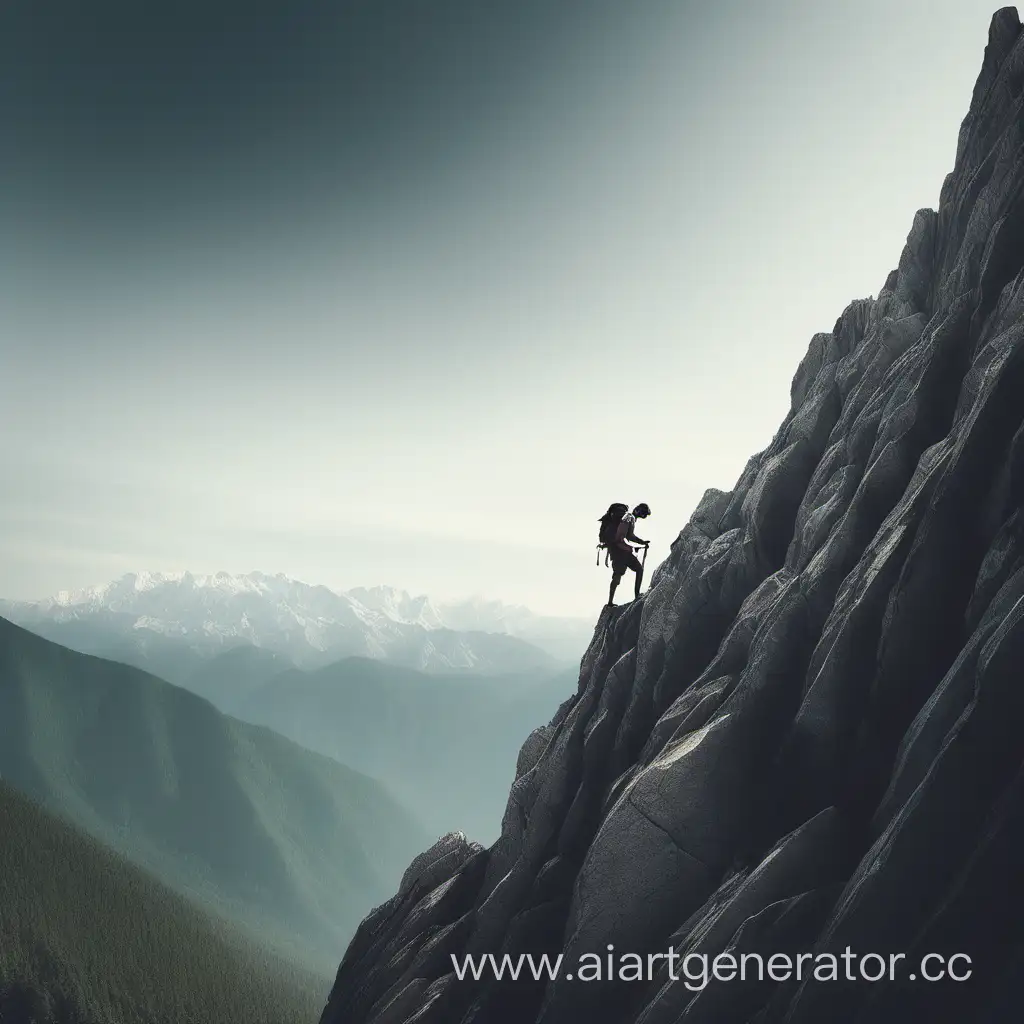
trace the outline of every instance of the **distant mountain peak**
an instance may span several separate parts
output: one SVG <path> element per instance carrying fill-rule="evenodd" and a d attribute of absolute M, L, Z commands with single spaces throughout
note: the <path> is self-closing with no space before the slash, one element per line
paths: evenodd
<path fill-rule="evenodd" d="M 236 574 L 221 570 L 211 573 L 139 571 L 103 584 L 74 591 L 67 590 L 34 605 L 11 605 L 15 622 L 100 623 L 124 636 L 159 635 L 184 639 L 198 650 L 246 643 L 286 655 L 300 665 L 319 664 L 329 657 L 358 655 L 392 660 L 430 671 L 460 669 L 505 672 L 580 658 L 589 637 L 589 622 L 538 615 L 528 609 L 478 595 L 460 601 L 442 602 L 386 584 L 342 590 L 258 571 Z"/>

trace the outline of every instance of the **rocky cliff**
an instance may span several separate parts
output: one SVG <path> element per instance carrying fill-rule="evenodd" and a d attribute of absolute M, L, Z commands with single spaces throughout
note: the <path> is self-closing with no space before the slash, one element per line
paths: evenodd
<path fill-rule="evenodd" d="M 852 302 L 829 333 L 815 335 L 793 381 L 791 409 L 768 449 L 752 458 L 732 492 L 708 491 L 639 602 L 605 611 L 581 666 L 578 690 L 522 748 L 499 839 L 489 850 L 450 835 L 411 865 L 397 895 L 365 920 L 345 956 L 320 1024 L 572 1024 L 695 1024 L 1017 1020 L 1024 1000 L 1024 364 L 1024 36 L 1014 8 L 995 14 L 982 67 L 937 210 L 918 212 L 898 264 L 876 298 Z M 458 980 L 450 954 L 563 953 L 566 973 L 581 955 L 606 952 L 723 953 L 904 954 L 910 971 L 925 953 L 970 955 L 969 981 L 862 981 L 803 978 L 711 980 L 704 988 L 671 981 L 664 959 L 649 979 L 604 981 Z"/>

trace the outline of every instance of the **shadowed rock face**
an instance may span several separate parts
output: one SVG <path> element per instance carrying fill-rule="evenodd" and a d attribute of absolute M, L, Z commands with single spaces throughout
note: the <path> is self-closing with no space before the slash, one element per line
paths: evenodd
<path fill-rule="evenodd" d="M 732 492 L 708 491 L 639 602 L 603 611 L 574 695 L 524 743 L 498 842 L 487 850 L 450 835 L 409 869 L 400 892 L 365 921 L 346 954 L 320 1024 L 676 1024 L 680 1022 L 983 1022 L 1018 1019 L 1024 999 L 1024 334 L 1024 36 L 1015 9 L 995 14 L 981 71 L 937 211 L 919 211 L 899 262 L 877 298 L 852 302 L 829 333 L 815 335 L 792 383 L 792 407 L 768 449 L 752 458 Z M 620 953 L 762 953 L 905 953 L 903 981 L 873 983 L 830 981 L 759 979 L 713 981 L 697 991 L 671 979 L 664 966 L 643 980 L 589 981 L 457 980 L 450 955 L 561 953 L 570 973 L 583 953 L 606 957 L 609 943 Z M 906 980 L 923 955 L 969 954 L 974 972 L 966 982 Z"/>

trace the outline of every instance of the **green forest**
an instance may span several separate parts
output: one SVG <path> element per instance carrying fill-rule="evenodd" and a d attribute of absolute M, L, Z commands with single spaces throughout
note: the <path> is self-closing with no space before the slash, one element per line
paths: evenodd
<path fill-rule="evenodd" d="M 5 824 L 0 849 L 0 1023 L 39 1024 L 306 1024 L 317 1019 L 331 980 L 310 975 L 249 943 L 228 925 L 209 916 L 129 862 L 45 811 L 0 781 L 0 818 Z"/>

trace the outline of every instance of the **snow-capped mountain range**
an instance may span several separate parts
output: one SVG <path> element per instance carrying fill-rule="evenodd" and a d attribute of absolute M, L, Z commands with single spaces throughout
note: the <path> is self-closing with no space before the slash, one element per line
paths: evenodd
<path fill-rule="evenodd" d="M 295 664 L 307 668 L 352 655 L 383 659 L 430 671 L 458 669 L 501 672 L 547 667 L 580 658 L 593 628 L 588 621 L 540 616 L 525 608 L 477 598 L 443 604 L 387 586 L 339 591 L 277 575 L 254 572 L 241 575 L 137 572 L 102 585 L 75 591 L 63 591 L 41 602 L 0 602 L 0 614 L 27 628 L 45 627 L 51 639 L 92 627 L 108 636 L 143 644 L 155 638 L 177 638 L 198 653 L 211 653 L 245 643 L 286 656 Z"/>

